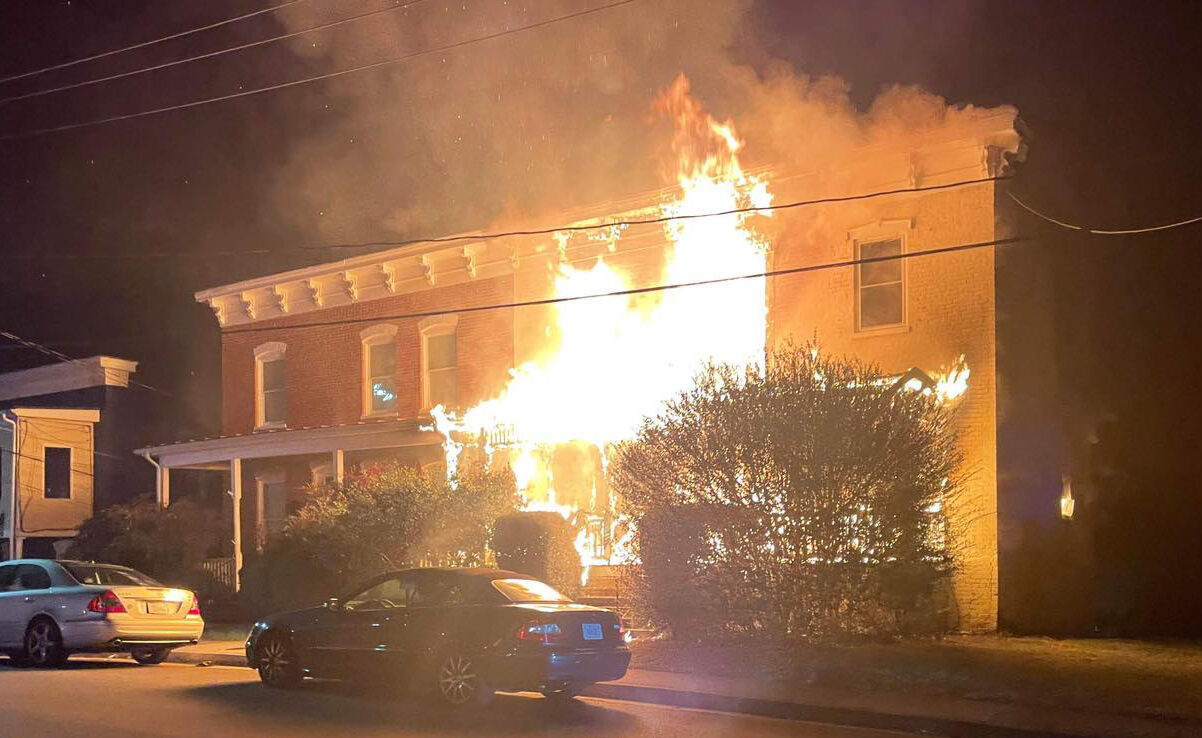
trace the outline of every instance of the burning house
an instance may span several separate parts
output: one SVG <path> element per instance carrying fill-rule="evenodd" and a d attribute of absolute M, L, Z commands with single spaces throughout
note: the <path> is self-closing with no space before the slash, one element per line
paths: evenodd
<path fill-rule="evenodd" d="M 310 483 L 339 479 L 355 465 L 385 458 L 437 471 L 453 469 L 463 444 L 484 439 L 489 451 L 512 466 L 528 509 L 560 511 L 579 528 L 578 548 L 586 565 L 621 564 L 626 534 L 606 480 L 607 448 L 632 435 L 641 418 L 688 384 L 704 361 L 761 362 L 767 347 L 816 337 L 827 351 L 855 355 L 938 393 L 956 408 L 969 475 L 953 516 L 964 552 L 954 587 L 961 629 L 993 630 L 999 614 L 999 411 L 994 248 L 763 277 L 766 272 L 992 241 L 1006 235 L 993 180 L 1022 147 L 1013 109 L 969 110 L 942 123 L 858 147 L 810 170 L 744 165 L 737 126 L 706 115 L 682 79 L 659 99 L 656 109 L 674 123 L 677 170 L 668 188 L 548 218 L 563 229 L 549 234 L 478 237 L 404 246 L 204 290 L 195 297 L 212 308 L 221 327 L 222 433 L 217 437 L 140 449 L 158 466 L 159 500 L 168 504 L 172 469 L 208 469 L 230 474 L 234 572 L 244 552 L 275 533 Z M 689 284 L 671 289 L 598 297 L 652 286 Z M 772 205 L 819 199 L 824 203 L 773 210 Z M 864 192 L 911 191 L 857 199 Z"/>

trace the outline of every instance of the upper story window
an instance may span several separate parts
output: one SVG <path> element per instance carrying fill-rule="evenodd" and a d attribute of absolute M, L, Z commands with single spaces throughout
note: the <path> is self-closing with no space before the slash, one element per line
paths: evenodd
<path fill-rule="evenodd" d="M 396 373 L 397 365 L 396 325 L 384 324 L 365 329 L 361 332 L 363 377 L 363 415 L 384 414 L 396 414 L 398 405 L 397 394 L 398 390 Z"/>
<path fill-rule="evenodd" d="M 888 259 L 888 257 L 900 257 L 903 253 L 903 242 L 901 238 L 863 242 L 857 242 L 856 261 L 879 259 L 887 260 L 858 263 L 856 267 L 856 308 L 857 330 L 862 331 L 903 325 L 905 321 L 905 272 L 903 258 Z"/>
<path fill-rule="evenodd" d="M 422 321 L 420 328 L 422 336 L 422 364 L 423 408 L 430 409 L 440 405 L 445 408 L 458 407 L 457 362 L 457 316 L 443 316 Z"/>
<path fill-rule="evenodd" d="M 282 427 L 286 424 L 287 414 L 286 369 L 285 357 L 286 345 L 277 341 L 258 346 L 255 350 L 256 407 L 256 428 Z"/>
<path fill-rule="evenodd" d="M 71 466 L 72 452 L 71 448 L 46 446 L 44 450 L 44 477 L 43 490 L 45 499 L 71 499 Z"/>

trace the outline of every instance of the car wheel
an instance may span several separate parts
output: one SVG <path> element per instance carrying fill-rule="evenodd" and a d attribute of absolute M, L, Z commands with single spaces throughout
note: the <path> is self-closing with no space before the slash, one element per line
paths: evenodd
<path fill-rule="evenodd" d="M 171 649 L 140 648 L 131 650 L 131 657 L 138 663 L 142 665 L 154 665 L 159 664 L 166 660 Z"/>
<path fill-rule="evenodd" d="M 24 642 L 24 649 L 21 655 L 21 660 L 32 666 L 39 667 L 61 666 L 67 659 L 67 653 L 63 646 L 61 634 L 56 624 L 50 619 L 43 617 L 32 621 L 26 631 Z"/>
<path fill-rule="evenodd" d="M 280 633 L 267 633 L 260 641 L 255 651 L 256 665 L 261 681 L 269 686 L 279 688 L 290 688 L 298 686 L 304 677 L 290 639 Z"/>
<path fill-rule="evenodd" d="M 492 690 L 485 685 L 476 664 L 471 657 L 461 651 L 455 650 L 445 652 L 437 659 L 436 682 L 438 693 L 445 705 L 458 707 L 485 705 L 493 696 Z"/>

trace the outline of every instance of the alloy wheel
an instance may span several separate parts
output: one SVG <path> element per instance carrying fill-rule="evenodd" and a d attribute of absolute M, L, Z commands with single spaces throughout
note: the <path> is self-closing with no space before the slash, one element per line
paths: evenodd
<path fill-rule="evenodd" d="M 455 653 L 447 656 L 443 661 L 438 673 L 438 684 L 441 695 L 449 703 L 455 705 L 462 705 L 471 701 L 476 695 L 479 686 L 478 677 L 471 659 L 464 655 Z"/>
<path fill-rule="evenodd" d="M 258 670 L 262 681 L 272 686 L 290 686 L 300 681 L 295 677 L 298 673 L 293 655 L 287 641 L 279 636 L 267 638 L 258 649 Z"/>
<path fill-rule="evenodd" d="M 56 627 L 51 622 L 44 620 L 38 620 L 31 625 L 27 631 L 25 642 L 25 659 L 34 666 L 44 666 L 56 663 L 61 659 L 61 645 Z"/>

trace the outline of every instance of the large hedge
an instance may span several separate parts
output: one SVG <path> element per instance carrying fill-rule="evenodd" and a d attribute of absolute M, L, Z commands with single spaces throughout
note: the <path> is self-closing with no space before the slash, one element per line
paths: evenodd
<path fill-rule="evenodd" d="M 635 548 L 641 562 L 641 599 L 652 617 L 679 635 L 755 633 L 787 638 L 824 638 L 938 628 L 947 621 L 938 608 L 954 559 L 943 509 L 956 490 L 961 458 L 949 410 L 931 394 L 895 386 L 874 366 L 820 354 L 814 346 L 788 347 L 770 357 L 767 367 L 708 366 L 694 386 L 666 404 L 658 415 L 645 421 L 634 440 L 618 447 L 611 468 L 614 486 L 636 525 Z"/>
<path fill-rule="evenodd" d="M 515 485 L 511 470 L 472 469 L 451 480 L 394 463 L 381 463 L 353 472 L 342 485 L 327 485 L 313 490 L 308 500 L 288 520 L 282 533 L 270 541 L 262 554 L 244 565 L 244 600 L 252 612 L 311 604 L 333 594 L 346 594 L 346 589 L 382 571 L 426 564 L 471 566 L 483 564 L 495 519 L 518 508 Z"/>
<path fill-rule="evenodd" d="M 493 545 L 499 567 L 539 578 L 569 596 L 575 597 L 580 592 L 582 570 L 579 554 L 574 546 L 575 532 L 562 516 L 553 512 L 520 512 L 497 519 Z"/>

